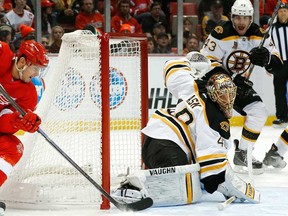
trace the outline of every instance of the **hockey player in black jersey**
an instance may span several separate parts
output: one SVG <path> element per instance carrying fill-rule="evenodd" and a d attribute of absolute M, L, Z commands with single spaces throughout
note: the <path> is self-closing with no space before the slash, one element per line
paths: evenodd
<path fill-rule="evenodd" d="M 236 0 L 231 9 L 231 20 L 222 25 L 215 28 L 208 37 L 203 47 L 202 52 L 212 62 L 212 70 L 206 74 L 206 79 L 216 72 L 218 67 L 224 68 L 233 80 L 237 87 L 237 94 L 234 105 L 234 109 L 240 114 L 245 117 L 244 127 L 243 127 L 241 139 L 234 141 L 236 147 L 234 159 L 235 169 L 247 167 L 247 152 L 248 146 L 252 147 L 257 140 L 268 116 L 265 106 L 261 98 L 253 88 L 253 83 L 246 78 L 249 77 L 250 68 L 254 68 L 257 72 L 264 72 L 259 70 L 266 70 L 269 72 L 276 72 L 281 66 L 282 62 L 277 51 L 274 46 L 270 37 L 267 38 L 262 48 L 259 48 L 259 44 L 265 33 L 257 24 L 253 23 L 253 14 L 254 10 L 250 0 Z M 253 158 L 252 160 L 253 172 L 259 174 L 264 172 L 261 162 Z M 259 66 L 254 67 L 252 65 Z"/>
<path fill-rule="evenodd" d="M 178 101 L 175 109 L 159 109 L 152 116 L 146 126 L 142 131 L 145 136 L 142 151 L 142 158 L 147 168 L 136 173 L 129 174 L 124 182 L 111 194 L 115 198 L 127 202 L 135 201 L 147 196 L 151 197 L 155 206 L 165 206 L 187 204 L 199 202 L 202 194 L 200 181 L 203 185 L 205 190 L 210 193 L 217 191 L 228 197 L 234 196 L 238 199 L 255 203 L 260 203 L 260 193 L 247 182 L 239 178 L 232 170 L 227 157 L 227 151 L 231 146 L 229 117 L 232 118 L 233 105 L 236 95 L 236 87 L 229 76 L 222 73 L 225 69 L 219 68 L 218 72 L 211 76 L 208 81 L 199 79 L 210 69 L 210 61 L 198 52 L 191 52 L 183 59 L 170 60 L 165 63 L 163 74 L 165 85 L 169 91 Z"/>

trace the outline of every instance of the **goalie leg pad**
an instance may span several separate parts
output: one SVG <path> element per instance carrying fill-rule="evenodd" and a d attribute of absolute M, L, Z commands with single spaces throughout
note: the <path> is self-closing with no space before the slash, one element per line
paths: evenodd
<path fill-rule="evenodd" d="M 247 200 L 248 202 L 255 203 L 260 203 L 260 192 L 255 189 L 251 184 L 244 181 L 244 180 L 237 176 L 236 172 L 235 174 L 234 172 L 230 166 L 231 165 L 228 165 L 226 170 L 225 177 L 225 182 L 221 183 L 218 187 L 217 191 L 218 191 L 224 195 L 224 196 L 229 197 L 235 196 L 237 198 L 243 201 Z"/>
<path fill-rule="evenodd" d="M 123 189 L 123 186 L 119 188 L 113 192 L 112 196 L 117 199 L 126 202 L 131 202 L 134 198 L 139 200 L 139 195 L 143 197 L 149 197 L 153 199 L 153 206 L 168 206 L 188 204 L 197 202 L 202 197 L 202 191 L 200 186 L 200 182 L 199 173 L 200 168 L 199 164 L 193 164 L 189 165 L 171 167 L 159 168 L 146 170 L 142 170 L 136 173 L 127 176 L 127 181 L 130 186 L 127 190 L 136 190 L 139 192 L 133 191 L 135 192 L 127 191 L 126 193 L 129 199 L 125 200 Z M 134 193 L 135 195 L 132 199 L 131 194 Z"/>

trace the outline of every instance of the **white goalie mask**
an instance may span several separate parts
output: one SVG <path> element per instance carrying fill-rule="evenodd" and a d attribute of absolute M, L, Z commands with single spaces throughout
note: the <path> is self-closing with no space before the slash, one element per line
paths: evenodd
<path fill-rule="evenodd" d="M 228 75 L 220 73 L 216 73 L 210 77 L 206 85 L 207 93 L 210 99 L 218 104 L 221 110 L 228 119 L 232 118 L 233 111 L 233 107 L 236 96 L 236 93 L 237 87 Z"/>
<path fill-rule="evenodd" d="M 202 54 L 196 51 L 191 51 L 193 52 L 189 52 L 185 57 L 186 61 L 188 60 L 192 73 L 191 73 L 195 78 L 196 79 L 201 79 L 207 72 L 211 70 L 211 63 L 209 59 L 208 59 Z"/>

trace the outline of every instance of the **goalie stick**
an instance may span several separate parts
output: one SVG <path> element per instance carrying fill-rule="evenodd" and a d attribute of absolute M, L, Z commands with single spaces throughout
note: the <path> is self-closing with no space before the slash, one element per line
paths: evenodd
<path fill-rule="evenodd" d="M 149 197 L 143 199 L 139 201 L 127 204 L 128 203 L 123 203 L 119 202 L 112 197 L 97 183 L 75 162 L 46 134 L 43 130 L 39 127 L 40 128 L 36 131 L 44 137 L 47 142 L 51 145 L 76 169 L 92 184 L 112 203 L 120 210 L 125 211 L 138 211 L 146 209 L 152 206 L 153 204 L 153 200 Z M 0 91 L 3 95 L 19 113 L 23 116 L 26 114 L 24 110 L 16 103 L 6 91 L 0 83 Z"/>
<path fill-rule="evenodd" d="M 236 198 L 237 197 L 233 196 L 227 199 L 227 200 L 223 202 L 218 204 L 217 207 L 219 211 L 221 211 L 228 207 L 232 202 L 236 200 Z"/>
<path fill-rule="evenodd" d="M 258 48 L 262 48 L 266 40 L 269 36 L 269 32 L 276 17 L 279 9 L 282 2 L 281 0 L 278 0 L 277 4 L 273 13 L 268 23 L 268 28 L 267 28 L 265 33 L 264 34 L 263 38 L 262 38 L 258 47 Z M 253 66 L 252 64 L 249 70 L 246 78 L 247 82 L 247 83 L 251 83 L 247 81 L 249 80 L 251 75 L 254 68 L 254 64 Z"/>

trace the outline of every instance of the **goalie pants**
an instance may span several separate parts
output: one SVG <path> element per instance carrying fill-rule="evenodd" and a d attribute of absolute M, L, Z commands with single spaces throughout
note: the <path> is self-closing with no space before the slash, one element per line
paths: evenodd
<path fill-rule="evenodd" d="M 12 134 L 1 134 L 0 137 L 0 186 L 4 183 L 10 174 L 13 168 L 18 162 L 22 156 L 23 154 L 24 147 L 22 143 L 17 137 Z"/>
<path fill-rule="evenodd" d="M 185 165 L 189 164 L 189 162 L 185 153 L 177 144 L 170 140 L 159 139 L 155 139 L 147 136 L 145 134 L 144 141 L 142 151 L 142 158 L 147 168 L 151 169 L 155 168 L 166 167 Z"/>
<path fill-rule="evenodd" d="M 152 138 L 145 135 L 144 140 L 142 151 L 142 158 L 147 168 L 152 169 L 154 168 L 178 166 L 192 164 L 188 160 L 185 153 L 177 144 L 170 140 L 158 139 Z M 217 190 L 219 184 L 225 181 L 225 171 L 219 173 L 214 175 L 210 175 L 200 180 L 204 185 L 205 190 L 210 193 L 212 193 Z"/>

